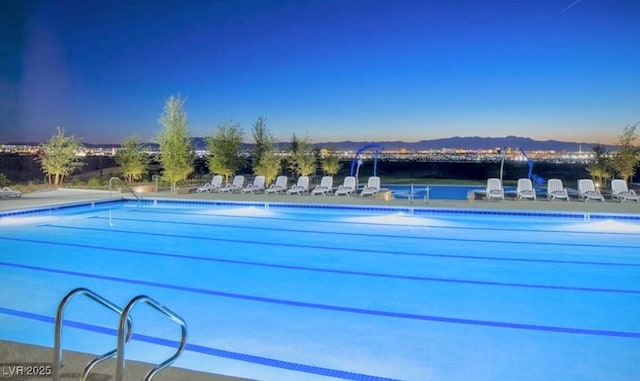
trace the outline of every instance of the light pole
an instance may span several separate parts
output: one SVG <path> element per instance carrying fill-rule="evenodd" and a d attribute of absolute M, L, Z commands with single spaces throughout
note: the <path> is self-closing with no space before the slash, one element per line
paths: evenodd
<path fill-rule="evenodd" d="M 499 175 L 501 186 L 502 184 L 503 177 L 504 159 L 504 152 L 506 149 L 506 147 L 501 148 L 503 149 L 498 149 L 498 153 L 501 154 L 501 158 L 500 175 Z"/>

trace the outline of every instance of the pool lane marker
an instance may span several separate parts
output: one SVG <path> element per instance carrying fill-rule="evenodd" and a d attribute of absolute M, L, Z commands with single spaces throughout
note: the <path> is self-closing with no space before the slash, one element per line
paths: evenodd
<path fill-rule="evenodd" d="M 640 294 L 640 290 L 634 289 L 628 289 L 593 287 L 588 287 L 536 284 L 473 280 L 449 278 L 428 277 L 424 276 L 395 274 L 333 269 L 305 266 L 279 264 L 201 256 L 185 254 L 166 253 L 151 251 L 82 244 L 75 244 L 63 242 L 10 238 L 0 237 L 0 240 L 8 240 L 46 245 L 53 245 L 85 249 L 109 251 L 121 253 L 135 254 L 195 261 L 223 263 L 232 265 L 262 267 L 296 271 L 302 271 L 368 277 L 386 279 L 394 279 L 414 281 L 447 283 L 452 284 L 464 284 L 480 286 L 488 286 L 522 288 L 549 290 L 630 294 Z"/>
<path fill-rule="evenodd" d="M 356 373 L 310 365 L 297 363 L 231 351 L 194 344 L 186 343 L 184 350 L 224 358 L 294 371 L 356 381 L 400 381 L 400 380 Z M 113 336 L 118 336 L 117 330 L 95 325 L 80 322 L 72 320 L 64 319 L 64 325 L 70 327 Z M 4 314 L 51 324 L 55 324 L 55 319 L 51 317 L 39 314 L 0 307 L 0 313 Z M 133 333 L 131 338 L 135 340 L 174 348 L 178 348 L 179 343 L 176 341 Z"/>
<path fill-rule="evenodd" d="M 273 298 L 205 289 L 140 280 L 57 269 L 28 265 L 4 262 L 0 261 L 0 265 L 37 271 L 109 281 L 147 286 L 221 297 L 247 301 L 280 305 L 365 315 L 392 318 L 478 326 L 549 332 L 585 335 L 629 338 L 634 339 L 640 339 L 640 332 L 635 332 L 553 326 L 483 320 L 407 313 L 358 308 Z"/>
<path fill-rule="evenodd" d="M 204 237 L 185 235 L 133 231 L 114 229 L 92 228 L 68 226 L 51 224 L 44 224 L 40 227 L 45 227 L 63 229 L 103 232 L 111 234 L 115 233 L 172 238 L 188 239 L 217 242 L 229 242 L 236 243 L 268 246 L 289 247 L 305 249 L 315 249 L 348 252 L 369 253 L 373 254 L 444 258 L 480 260 L 511 261 L 516 262 L 539 263 L 569 264 L 584 265 L 620 266 L 625 267 L 640 267 L 640 263 L 626 263 L 583 261 L 557 260 L 553 259 L 513 258 L 486 256 L 480 256 L 456 254 L 439 254 L 419 252 L 396 251 L 375 249 L 363 249 L 351 247 L 337 247 L 317 245 L 295 244 L 282 242 L 260 241 L 241 239 L 231 239 L 216 237 Z M 624 246 L 614 246 L 604 245 L 601 247 L 610 248 L 629 248 Z M 524 244 L 532 244 L 529 242 L 514 242 Z M 501 242 L 499 241 L 486 241 L 492 243 Z M 0 239 L 10 239 L 12 238 L 0 237 Z M 566 244 L 573 247 L 578 245 Z M 631 246 L 630 248 L 640 248 L 635 246 Z M 506 241 L 505 243 L 515 243 Z"/>

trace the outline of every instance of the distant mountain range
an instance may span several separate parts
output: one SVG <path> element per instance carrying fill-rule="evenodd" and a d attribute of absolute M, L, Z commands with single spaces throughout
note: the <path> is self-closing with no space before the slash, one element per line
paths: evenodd
<path fill-rule="evenodd" d="M 456 137 L 428 140 L 423 140 L 416 142 L 406 142 L 398 141 L 376 142 L 382 146 L 387 150 L 396 150 L 402 148 L 415 151 L 439 149 L 467 149 L 471 150 L 504 148 L 505 147 L 516 149 L 519 148 L 525 150 L 549 150 L 570 152 L 585 151 L 590 151 L 596 143 L 576 142 L 566 142 L 554 140 L 539 141 L 524 137 L 509 136 L 496 138 L 492 137 L 479 137 Z M 321 146 L 334 146 L 340 149 L 356 150 L 364 144 L 369 142 L 364 142 L 342 141 L 344 142 L 324 143 Z"/>
<path fill-rule="evenodd" d="M 528 151 L 545 150 L 551 150 L 562 152 L 590 151 L 596 143 L 580 142 L 566 142 L 554 140 L 539 141 L 530 138 L 513 136 L 499 137 L 456 137 L 428 140 L 423 140 L 416 142 L 390 141 L 381 142 L 361 141 L 346 141 L 315 143 L 313 145 L 318 148 L 334 147 L 339 150 L 348 151 L 356 151 L 365 144 L 372 143 L 380 144 L 386 150 L 393 150 L 406 149 L 410 151 L 418 151 L 440 149 L 467 149 L 471 150 L 488 149 L 494 149 L 506 147 Z M 194 149 L 199 150 L 206 150 L 206 138 L 197 137 L 192 138 Z M 119 147 L 119 144 L 98 144 L 84 143 L 85 146 L 93 148 L 101 147 L 106 148 Z M 278 145 L 280 149 L 286 150 L 290 143 L 281 141 Z M 5 143 L 11 145 L 31 145 L 36 146 L 40 143 Z M 245 149 L 251 148 L 252 144 L 244 144 Z M 146 143 L 151 146 L 158 146 L 154 143 Z M 612 149 L 611 145 L 606 148 Z"/>
<path fill-rule="evenodd" d="M 334 147 L 339 150 L 348 151 L 356 151 L 365 144 L 372 143 L 376 143 L 382 146 L 386 150 L 395 150 L 406 149 L 410 151 L 418 151 L 442 149 L 466 149 L 473 150 L 502 148 L 507 147 L 515 149 L 522 149 L 526 151 L 547 150 L 552 150 L 560 152 L 564 152 L 591 151 L 593 146 L 597 143 L 577 142 L 566 142 L 554 140 L 539 141 L 524 137 L 508 136 L 499 138 L 487 137 L 456 137 L 428 140 L 423 140 L 416 142 L 390 141 L 381 142 L 361 141 L 346 141 L 314 143 L 314 147 L 321 148 Z M 202 138 L 193 138 L 195 149 L 206 149 L 206 140 Z M 291 143 L 287 142 L 281 142 L 277 145 L 282 149 L 287 149 Z M 246 148 L 252 147 L 252 144 L 245 144 Z"/>

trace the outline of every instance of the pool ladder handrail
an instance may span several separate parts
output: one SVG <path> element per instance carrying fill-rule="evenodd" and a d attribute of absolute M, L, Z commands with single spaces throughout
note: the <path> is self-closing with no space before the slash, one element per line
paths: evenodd
<path fill-rule="evenodd" d="M 64 310 L 71 299 L 78 295 L 84 295 L 119 314 L 118 343 L 117 348 L 95 358 L 88 362 L 80 376 L 79 381 L 85 381 L 95 365 L 110 358 L 115 355 L 117 364 L 115 381 L 124 381 L 125 364 L 124 345 L 131 339 L 133 331 L 133 325 L 130 313 L 133 307 L 140 302 L 144 302 L 161 312 L 180 325 L 181 331 L 181 339 L 177 350 L 171 357 L 151 369 L 142 380 L 149 381 L 157 374 L 172 364 L 181 354 L 186 344 L 187 329 L 185 320 L 175 313 L 155 300 L 145 295 L 135 296 L 123 309 L 94 292 L 86 288 L 76 288 L 65 295 L 59 304 L 56 314 L 54 342 L 53 381 L 60 381 L 62 362 L 62 330 L 64 318 Z"/>
<path fill-rule="evenodd" d="M 84 295 L 117 313 L 121 316 L 124 311 L 113 303 L 94 292 L 85 288 L 76 288 L 65 295 L 57 308 L 55 324 L 54 345 L 53 376 L 52 381 L 60 381 L 60 372 L 62 365 L 62 333 L 64 310 L 71 299 L 78 295 Z M 84 368 L 79 379 L 81 381 L 85 381 L 94 366 L 101 362 L 113 357 L 117 352 L 117 348 L 91 360 Z M 123 331 L 126 341 L 130 340 L 132 333 L 132 322 L 130 318 L 127 318 Z"/>
<path fill-rule="evenodd" d="M 410 183 L 410 190 L 408 196 L 410 206 L 413 206 L 413 201 L 415 197 L 414 190 L 414 183 Z M 425 184 L 424 202 L 425 204 L 429 204 L 430 198 L 430 188 L 429 184 Z"/>
<path fill-rule="evenodd" d="M 165 315 L 175 322 L 180 325 L 181 333 L 181 340 L 175 353 L 171 357 L 154 367 L 147 373 L 143 379 L 145 381 L 150 381 L 155 375 L 169 366 L 180 356 L 186 344 L 187 331 L 186 322 L 177 314 L 148 296 L 144 295 L 140 295 L 133 298 L 124 309 L 121 315 L 119 327 L 118 340 L 118 345 L 116 358 L 117 364 L 115 381 L 123 381 L 125 370 L 125 345 L 128 340 L 126 339 L 127 323 L 131 310 L 139 303 L 144 302 Z"/>
<path fill-rule="evenodd" d="M 114 180 L 118 180 L 122 185 L 124 185 L 127 190 L 139 201 L 143 199 L 142 196 L 139 195 L 128 186 L 123 180 L 118 177 L 111 177 L 109 181 L 109 198 L 111 198 L 112 188 L 112 183 Z"/>

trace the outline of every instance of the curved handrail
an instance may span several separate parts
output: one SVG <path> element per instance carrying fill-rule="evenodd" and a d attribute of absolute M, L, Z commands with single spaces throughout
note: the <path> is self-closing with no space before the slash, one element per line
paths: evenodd
<path fill-rule="evenodd" d="M 65 295 L 59 305 L 56 313 L 54 343 L 53 378 L 53 381 L 60 381 L 60 369 L 62 365 L 62 346 L 61 348 L 63 319 L 64 311 L 70 300 L 77 295 L 84 295 L 106 307 L 121 315 L 123 310 L 116 305 L 92 291 L 85 288 L 76 288 Z M 93 367 L 97 364 L 111 357 L 118 352 L 116 348 L 90 361 L 85 367 L 79 380 L 84 381 L 87 377 Z M 130 318 L 127 318 L 123 327 L 124 332 L 126 332 L 126 336 L 123 334 L 124 339 L 128 342 L 131 337 L 132 331 L 132 322 Z"/>
<path fill-rule="evenodd" d="M 373 175 L 377 177 L 377 161 L 379 152 L 384 148 L 380 145 L 375 143 L 369 143 L 360 147 L 356 153 L 352 162 L 350 169 L 350 176 L 355 176 L 355 170 L 359 155 L 363 152 L 369 149 L 374 149 L 374 162 Z"/>
<path fill-rule="evenodd" d="M 142 197 L 139 195 L 134 191 L 123 181 L 118 177 L 111 177 L 109 181 L 109 198 L 111 198 L 112 186 L 112 185 L 113 180 L 118 180 L 121 184 L 125 186 L 130 193 L 138 200 L 142 200 Z"/>
<path fill-rule="evenodd" d="M 124 332 L 126 332 L 126 323 L 131 311 L 136 304 L 143 302 L 149 305 L 165 315 L 175 322 L 179 324 L 181 329 L 181 339 L 177 350 L 171 357 L 156 366 L 149 371 L 143 379 L 145 381 L 149 381 L 158 373 L 173 363 L 179 356 L 182 352 L 186 344 L 187 331 L 186 322 L 178 315 L 166 307 L 162 305 L 153 299 L 145 295 L 140 295 L 133 298 L 125 307 L 121 315 L 119 328 L 117 356 L 116 357 L 117 364 L 115 381 L 124 381 L 125 359 L 125 355 L 124 351 L 126 342 Z"/>

